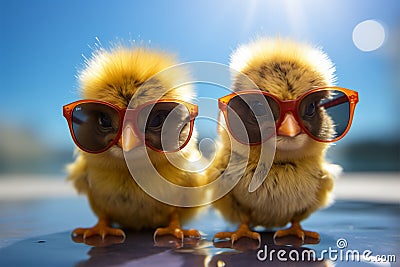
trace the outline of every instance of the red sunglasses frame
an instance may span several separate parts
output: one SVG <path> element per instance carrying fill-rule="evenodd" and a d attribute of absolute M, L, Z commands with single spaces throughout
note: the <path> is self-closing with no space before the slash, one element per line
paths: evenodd
<path fill-rule="evenodd" d="M 79 100 L 63 106 L 63 115 L 66 119 L 69 127 L 70 133 L 75 144 L 82 150 L 89 153 L 96 154 L 104 152 L 117 143 L 120 138 L 121 138 L 124 119 L 127 112 L 129 115 L 129 121 L 133 122 L 133 129 L 137 137 L 149 147 L 153 150 L 160 152 L 166 153 L 179 151 L 181 149 L 186 146 L 190 139 L 193 131 L 194 125 L 194 121 L 198 114 L 198 106 L 187 102 L 175 99 L 160 99 L 162 100 L 153 101 L 145 103 L 139 106 L 134 109 L 121 108 L 111 103 L 103 101 L 97 100 Z M 190 116 L 190 127 L 189 134 L 187 139 L 178 149 L 171 151 L 164 151 L 157 148 L 146 142 L 144 135 L 138 128 L 138 115 L 141 110 L 145 107 L 159 103 L 164 103 L 169 102 L 183 104 L 188 109 Z M 108 106 L 116 111 L 120 122 L 118 131 L 113 141 L 104 148 L 100 150 L 92 151 L 87 149 L 81 145 L 79 143 L 74 133 L 73 128 L 72 113 L 76 106 L 85 103 L 96 103 Z"/>
<path fill-rule="evenodd" d="M 352 122 L 356 105 L 359 101 L 358 92 L 346 88 L 338 87 L 319 87 L 321 88 L 316 88 L 309 91 L 294 100 L 288 100 L 282 101 L 270 93 L 257 90 L 239 91 L 225 96 L 218 99 L 218 105 L 224 116 L 228 129 L 235 139 L 241 143 L 244 143 L 237 138 L 236 138 L 234 133 L 230 127 L 227 112 L 230 100 L 236 96 L 248 94 L 262 94 L 271 98 L 279 105 L 280 111 L 279 116 L 275 122 L 276 126 L 278 130 L 287 112 L 292 113 L 302 130 L 309 136 L 316 141 L 328 143 L 337 141 L 344 137 L 350 129 Z M 313 136 L 303 123 L 299 115 L 299 107 L 302 100 L 309 95 L 316 92 L 325 91 L 333 91 L 331 90 L 339 91 L 345 94 L 344 96 L 324 104 L 325 107 L 331 107 L 348 101 L 350 106 L 348 123 L 344 132 L 335 138 L 330 140 L 323 140 Z M 259 145 L 267 140 L 263 140 L 257 143 L 251 143 L 246 145 Z"/>

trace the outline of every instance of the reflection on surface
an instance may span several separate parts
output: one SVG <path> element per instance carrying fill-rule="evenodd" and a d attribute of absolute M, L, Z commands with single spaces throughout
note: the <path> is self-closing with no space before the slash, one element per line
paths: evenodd
<path fill-rule="evenodd" d="M 106 247 L 115 244 L 120 244 L 124 243 L 125 239 L 123 236 L 116 236 L 108 235 L 103 238 L 99 235 L 95 235 L 88 238 L 83 238 L 82 234 L 77 236 L 71 235 L 71 239 L 76 243 L 83 243 L 90 246 L 101 247 Z"/>
<path fill-rule="evenodd" d="M 373 255 L 383 255 L 396 254 L 397 262 L 399 258 L 400 231 L 399 216 L 400 208 L 398 204 L 383 204 L 375 203 L 338 201 L 334 206 L 316 213 L 304 222 L 306 227 L 318 231 L 321 235 L 321 241 L 318 245 L 310 244 L 300 246 L 296 245 L 297 238 L 288 237 L 283 240 L 285 244 L 274 244 L 273 237 L 273 231 L 261 232 L 261 244 L 259 249 L 255 241 L 245 238 L 239 239 L 231 249 L 231 242 L 212 243 L 211 238 L 215 232 L 223 230 L 230 230 L 236 226 L 224 223 L 212 212 L 206 213 L 189 226 L 199 228 L 203 233 L 203 238 L 199 239 L 185 238 L 183 244 L 172 236 L 159 237 L 154 244 L 153 231 L 132 232 L 126 231 L 127 237 L 124 243 L 114 245 L 113 237 L 107 237 L 103 242 L 100 237 L 91 240 L 94 244 L 103 246 L 91 246 L 73 241 L 70 234 L 71 230 L 22 240 L 0 249 L 0 266 L 134 266 L 244 266 L 248 267 L 269 265 L 276 266 L 337 266 L 374 266 L 373 264 L 362 259 L 355 262 L 335 261 L 333 264 L 325 254 L 324 261 L 314 260 L 320 258 L 322 251 L 330 248 L 339 251 L 337 241 L 342 238 L 346 239 L 346 247 L 341 251 L 354 250 L 363 251 L 368 249 L 372 251 Z M 303 260 L 295 261 L 297 255 L 311 255 L 311 261 Z M 279 257 L 285 256 L 288 261 L 280 261 Z M 290 260 L 289 255 L 294 256 L 294 260 Z"/>
<path fill-rule="evenodd" d="M 326 262 L 316 261 L 295 261 L 279 262 L 275 254 L 270 258 L 263 260 L 258 259 L 257 254 L 258 250 L 254 250 L 251 244 L 252 240 L 244 238 L 237 241 L 236 245 L 239 250 L 224 248 L 216 248 L 213 243 L 205 239 L 195 241 L 186 239 L 182 248 L 175 248 L 176 237 L 162 237 L 164 247 L 154 245 L 151 231 L 146 232 L 127 232 L 127 237 L 124 243 L 105 246 L 92 247 L 82 244 L 73 243 L 68 232 L 58 233 L 41 237 L 41 239 L 30 239 L 19 242 L 14 245 L 3 250 L 8 256 L 4 259 L 0 259 L 1 266 L 56 266 L 60 265 L 81 267 L 94 266 L 215 266 L 264 266 L 271 263 L 280 266 L 288 265 L 293 266 L 325 266 Z M 272 232 L 262 233 L 262 239 L 268 241 L 261 246 L 267 245 L 270 250 L 283 250 L 287 253 L 294 250 L 300 253 L 311 248 L 283 246 L 274 245 L 272 241 Z"/>
<path fill-rule="evenodd" d="M 240 239 L 236 241 L 231 249 L 231 241 L 226 241 L 213 243 L 205 239 L 197 239 L 185 238 L 183 245 L 178 239 L 171 236 L 164 236 L 158 240 L 154 247 L 150 245 L 149 238 L 151 233 L 137 232 L 129 232 L 125 244 L 114 245 L 107 247 L 93 247 L 89 251 L 90 258 L 77 264 L 76 266 L 88 266 L 125 265 L 137 264 L 142 266 L 147 265 L 158 266 L 167 262 L 173 266 L 251 266 L 261 266 L 268 264 L 297 266 L 326 266 L 331 263 L 328 261 L 321 261 L 316 258 L 312 258 L 303 260 L 292 260 L 288 258 L 286 262 L 280 262 L 277 253 L 266 254 L 265 247 L 269 252 L 285 251 L 285 255 L 300 255 L 305 251 L 310 251 L 313 249 L 297 246 L 292 246 L 274 245 L 273 238 L 273 232 L 266 232 L 261 234 L 264 241 L 260 250 L 258 246 L 258 242 L 247 238 Z M 297 238 L 289 237 L 285 239 L 285 243 L 299 243 Z M 147 254 L 142 250 L 147 250 Z"/>

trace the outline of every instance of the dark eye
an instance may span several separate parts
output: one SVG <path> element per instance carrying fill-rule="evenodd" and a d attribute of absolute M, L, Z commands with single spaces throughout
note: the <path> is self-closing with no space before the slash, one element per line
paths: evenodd
<path fill-rule="evenodd" d="M 100 113 L 98 116 L 98 123 L 103 129 L 107 129 L 112 128 L 112 121 L 109 115 L 104 113 Z"/>
<path fill-rule="evenodd" d="M 147 125 L 151 130 L 159 130 L 162 126 L 164 122 L 167 115 L 167 112 L 165 111 L 157 111 L 156 113 L 149 117 L 149 119 Z"/>
<path fill-rule="evenodd" d="M 316 103 L 314 102 L 311 103 L 306 106 L 306 107 L 304 115 L 308 117 L 310 117 L 314 116 L 314 115 L 316 111 Z"/>
<path fill-rule="evenodd" d="M 258 101 L 255 101 L 251 103 L 251 107 L 252 111 L 253 112 L 255 116 L 261 116 L 266 115 L 266 109 L 263 103 L 262 103 Z"/>

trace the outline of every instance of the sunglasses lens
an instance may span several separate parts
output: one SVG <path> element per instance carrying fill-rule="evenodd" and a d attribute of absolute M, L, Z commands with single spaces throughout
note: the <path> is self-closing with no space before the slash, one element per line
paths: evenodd
<path fill-rule="evenodd" d="M 243 94 L 235 96 L 229 101 L 227 111 L 227 118 L 230 130 L 233 136 L 240 142 L 246 144 L 260 144 L 275 134 L 275 112 L 277 118 L 279 114 L 279 106 L 273 99 L 261 94 L 253 93 L 255 94 Z"/>
<path fill-rule="evenodd" d="M 106 105 L 98 103 L 83 103 L 77 105 L 72 112 L 72 130 L 78 145 L 88 151 L 96 153 L 105 149 L 113 142 L 118 132 L 120 124 L 118 113 L 115 109 Z"/>
<path fill-rule="evenodd" d="M 186 106 L 182 104 L 174 102 L 159 102 L 145 107 L 139 112 L 138 121 L 139 128 L 141 132 L 144 132 L 145 140 L 146 144 L 152 148 L 160 151 L 169 152 L 177 151 L 185 146 L 191 135 L 190 122 L 190 113 Z"/>
<path fill-rule="evenodd" d="M 346 94 L 338 90 L 325 90 L 312 93 L 306 96 L 301 102 L 299 109 L 299 114 L 302 120 L 304 126 L 312 136 L 321 141 L 331 141 L 343 135 L 347 128 L 350 118 L 350 105 L 349 100 Z"/>

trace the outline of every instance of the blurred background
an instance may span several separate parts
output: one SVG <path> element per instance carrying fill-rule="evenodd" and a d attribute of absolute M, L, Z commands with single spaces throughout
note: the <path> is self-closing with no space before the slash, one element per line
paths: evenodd
<path fill-rule="evenodd" d="M 0 178 L 9 175 L 52 175 L 64 177 L 64 165 L 72 160 L 74 146 L 61 111 L 63 105 L 79 99 L 76 73 L 83 67 L 84 57 L 88 58 L 98 45 L 108 48 L 115 42 L 140 44 L 176 53 L 182 62 L 200 60 L 229 64 L 229 56 L 237 46 L 260 36 L 282 36 L 310 42 L 322 47 L 336 64 L 338 80 L 337 85 L 358 91 L 360 96 L 352 127 L 348 135 L 331 148 L 328 156 L 330 160 L 343 166 L 346 172 L 398 172 L 400 168 L 400 124 L 398 103 L 400 96 L 400 2 L 396 0 L 329 0 L 277 1 L 273 0 L 171 1 L 83 1 L 44 1 L 0 0 Z M 221 97 L 208 92 L 210 97 Z"/>

